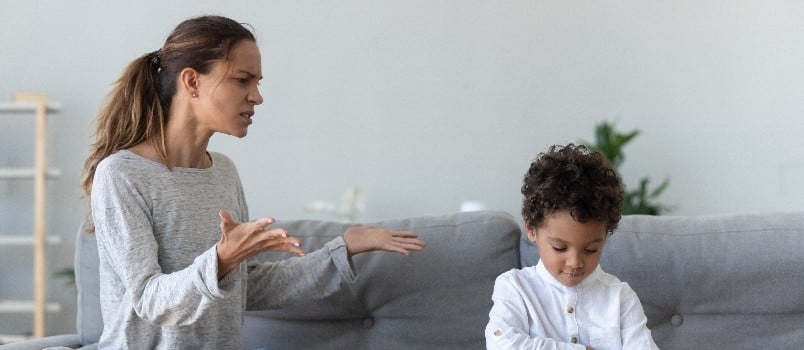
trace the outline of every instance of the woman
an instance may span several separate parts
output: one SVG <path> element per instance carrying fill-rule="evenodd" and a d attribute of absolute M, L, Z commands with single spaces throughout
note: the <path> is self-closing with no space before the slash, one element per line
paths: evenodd
<path fill-rule="evenodd" d="M 272 217 L 250 221 L 242 186 L 232 161 L 222 154 L 206 151 L 211 135 L 219 132 L 242 138 L 251 124 L 255 106 L 264 102 L 257 88 L 261 75 L 260 53 L 253 34 L 241 24 L 224 17 L 206 16 L 185 20 L 174 29 L 161 49 L 135 59 L 125 70 L 98 116 L 95 144 L 85 165 L 82 189 L 91 202 L 91 215 L 99 246 L 102 309 L 104 326 L 99 348 L 181 348 L 240 349 L 240 327 L 245 309 L 269 308 L 324 297 L 356 279 L 350 257 L 358 253 L 380 250 L 407 254 L 426 245 L 415 234 L 365 226 L 350 229 L 324 247 L 301 258 L 261 265 L 253 256 L 269 250 L 305 255 L 297 240 L 281 229 L 271 229 Z"/>

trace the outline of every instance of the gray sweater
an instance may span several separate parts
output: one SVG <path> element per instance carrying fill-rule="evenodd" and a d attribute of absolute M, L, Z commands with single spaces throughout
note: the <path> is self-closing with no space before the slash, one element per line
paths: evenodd
<path fill-rule="evenodd" d="M 232 161 L 220 153 L 211 153 L 213 166 L 207 169 L 175 168 L 171 171 L 164 166 L 128 151 L 120 151 L 101 161 L 97 168 L 92 189 L 91 205 L 98 243 L 100 263 L 100 294 L 104 328 L 98 347 L 118 349 L 241 349 L 240 331 L 246 309 L 265 309 L 322 298 L 338 290 L 343 283 L 353 283 L 357 277 L 348 259 L 342 237 L 331 241 L 322 248 L 303 257 L 293 257 L 277 263 L 261 263 L 251 258 L 218 282 L 216 244 L 221 236 L 218 213 L 220 209 L 228 210 L 236 221 L 249 221 L 248 211 L 239 177 Z"/>

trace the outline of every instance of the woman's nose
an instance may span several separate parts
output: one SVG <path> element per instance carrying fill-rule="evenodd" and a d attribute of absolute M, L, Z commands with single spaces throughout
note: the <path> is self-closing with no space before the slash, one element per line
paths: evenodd
<path fill-rule="evenodd" d="M 249 94 L 249 102 L 250 102 L 255 105 L 259 105 L 263 103 L 264 102 L 264 98 L 263 97 L 259 91 L 259 89 L 255 87 L 253 91 Z"/>

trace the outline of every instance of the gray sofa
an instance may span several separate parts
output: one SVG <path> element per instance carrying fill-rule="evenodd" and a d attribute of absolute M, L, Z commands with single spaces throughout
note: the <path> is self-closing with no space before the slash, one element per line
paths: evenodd
<path fill-rule="evenodd" d="M 661 349 L 715 349 L 804 348 L 804 213 L 678 217 L 626 216 L 606 245 L 601 263 L 604 269 L 630 283 L 641 299 L 655 340 Z M 497 275 L 512 268 L 535 264 L 538 259 L 536 248 L 525 239 L 516 220 L 509 214 L 498 212 L 471 212 L 446 215 L 381 221 L 375 224 L 393 228 L 415 230 L 428 244 L 427 250 L 406 256 L 383 253 L 370 253 L 357 256 L 354 261 L 360 275 L 357 283 L 326 299 L 276 310 L 248 312 L 243 330 L 244 348 L 293 349 L 481 349 L 485 347 L 483 332 L 487 319 L 493 283 Z M 92 347 L 102 328 L 98 309 L 96 253 L 92 236 L 77 236 L 76 262 L 79 288 L 77 333 L 0 346 L 4 349 L 40 349 L 47 346 Z M 343 222 L 300 221 L 279 222 L 301 240 L 306 251 L 319 247 L 346 228 Z M 288 254 L 263 254 L 263 260 L 287 259 Z"/>

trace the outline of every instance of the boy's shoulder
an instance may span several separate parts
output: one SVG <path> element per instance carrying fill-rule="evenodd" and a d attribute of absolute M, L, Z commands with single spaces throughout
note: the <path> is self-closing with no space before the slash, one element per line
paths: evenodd
<path fill-rule="evenodd" d="M 529 266 L 525 267 L 519 268 L 514 268 L 507 271 L 499 275 L 496 279 L 495 283 L 500 284 L 514 284 L 518 285 L 527 284 L 532 284 L 541 280 L 541 278 L 538 273 L 536 266 Z"/>
<path fill-rule="evenodd" d="M 618 277 L 614 275 L 604 271 L 598 266 L 599 271 L 595 275 L 595 284 L 602 288 L 618 290 L 622 293 L 634 293 L 628 283 L 621 281 Z"/>
<path fill-rule="evenodd" d="M 535 274 L 537 274 L 537 266 L 527 266 L 519 268 L 513 268 L 499 275 L 498 278 L 505 276 L 508 278 L 512 277 L 525 276 Z"/>
<path fill-rule="evenodd" d="M 622 283 L 617 276 L 614 275 L 604 271 L 598 265 L 598 273 L 595 274 L 597 280 L 601 283 L 605 285 L 617 285 Z"/>

